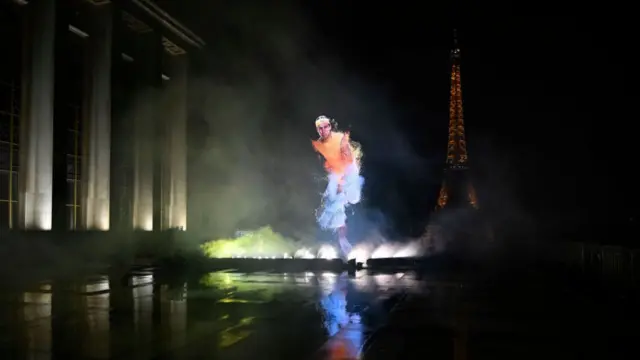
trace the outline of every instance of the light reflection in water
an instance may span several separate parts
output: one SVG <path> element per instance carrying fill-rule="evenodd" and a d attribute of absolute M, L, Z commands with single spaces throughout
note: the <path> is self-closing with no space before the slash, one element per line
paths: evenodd
<path fill-rule="evenodd" d="M 135 352 L 142 355 L 151 354 L 153 344 L 150 343 L 154 335 L 153 313 L 157 310 L 163 314 L 162 327 L 165 339 L 163 345 L 166 349 L 179 348 L 186 344 L 187 317 L 186 308 L 186 286 L 171 289 L 165 285 L 163 289 L 153 282 L 153 277 L 148 274 L 128 278 L 124 283 L 104 277 L 92 278 L 78 282 L 72 281 L 58 281 L 45 284 L 29 291 L 13 295 L 5 294 L 7 301 L 4 305 L 15 315 L 4 319 L 5 325 L 0 331 L 9 332 L 2 337 L 13 339 L 15 344 L 8 358 L 50 359 L 55 358 L 81 358 L 104 359 L 134 348 L 148 348 Z M 158 308 L 154 309 L 154 287 L 158 287 Z M 114 323 L 110 313 L 115 312 L 118 320 Z M 8 350 L 2 350 L 2 355 L 6 354 Z"/>
<path fill-rule="evenodd" d="M 166 344 L 168 350 L 172 350 L 177 349 L 186 345 L 187 341 L 187 285 L 185 284 L 176 288 L 172 288 L 167 285 L 161 285 L 160 290 L 162 318 L 168 318 L 169 328 L 165 329 L 167 339 Z"/>
<path fill-rule="evenodd" d="M 84 339 L 82 349 L 82 354 L 88 358 L 108 358 L 110 354 L 109 342 L 110 334 L 110 327 L 108 310 L 110 306 L 109 287 L 109 283 L 107 278 L 100 278 L 84 285 L 79 291 L 84 295 L 78 297 L 78 309 L 80 313 L 84 314 L 84 325 L 81 331 L 84 332 Z"/>
<path fill-rule="evenodd" d="M 96 277 L 82 282 L 54 282 L 13 297 L 20 325 L 13 327 L 28 358 L 107 358 L 132 356 L 146 358 L 163 351 L 179 351 L 192 341 L 210 343 L 219 351 L 259 351 L 249 346 L 244 349 L 239 343 L 253 344 L 257 341 L 262 346 L 280 346 L 264 344 L 268 336 L 283 336 L 279 332 L 288 332 L 289 336 L 298 336 L 309 331 L 316 343 L 314 351 L 326 341 L 325 348 L 333 356 L 355 356 L 362 347 L 364 330 L 372 320 L 358 307 L 360 303 L 372 302 L 379 289 L 391 289 L 400 287 L 407 276 L 386 275 L 370 276 L 358 272 L 354 278 L 332 273 L 244 274 L 229 272 L 219 272 L 207 275 L 198 281 L 189 284 L 188 293 L 186 283 L 161 284 L 151 273 L 140 273 L 129 276 Z M 320 334 L 320 321 L 324 329 L 325 337 Z"/>
<path fill-rule="evenodd" d="M 255 318 L 253 317 L 245 317 L 240 319 L 238 323 L 225 329 L 220 332 L 219 348 L 224 348 L 229 347 L 233 345 L 250 336 L 254 332 L 248 327 L 254 322 Z"/>
<path fill-rule="evenodd" d="M 28 354 L 36 354 L 36 356 L 47 359 L 51 358 L 50 354 L 52 343 L 51 325 L 52 297 L 49 286 L 46 286 L 38 292 L 25 292 L 22 296 L 22 303 L 21 320 L 28 325 L 24 327 L 26 331 L 26 350 Z"/>
<path fill-rule="evenodd" d="M 133 298 L 134 323 L 136 336 L 138 341 L 145 342 L 151 341 L 150 335 L 151 336 L 153 328 L 153 275 L 148 274 L 144 275 L 134 275 L 131 279 Z"/>
<path fill-rule="evenodd" d="M 336 289 L 330 293 L 325 297 L 321 299 L 320 303 L 324 312 L 324 324 L 330 337 L 335 335 L 341 327 L 345 326 L 350 322 L 350 317 L 346 309 L 347 302 L 346 299 L 346 289 Z"/>
<path fill-rule="evenodd" d="M 324 312 L 324 325 L 330 338 L 324 347 L 328 359 L 357 359 L 363 343 L 363 326 L 360 321 L 361 317 L 359 313 L 349 313 L 347 310 L 347 299 L 348 287 L 346 275 L 342 274 L 336 280 L 333 285 L 333 289 L 325 296 L 321 298 L 320 305 Z"/>

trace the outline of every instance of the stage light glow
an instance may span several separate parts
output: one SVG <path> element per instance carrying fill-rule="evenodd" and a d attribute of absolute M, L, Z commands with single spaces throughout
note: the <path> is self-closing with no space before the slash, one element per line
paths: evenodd
<path fill-rule="evenodd" d="M 387 243 L 380 246 L 374 250 L 370 258 L 376 259 L 379 258 L 391 258 L 396 252 L 396 246 L 392 244 Z"/>
<path fill-rule="evenodd" d="M 393 256 L 397 258 L 402 257 L 412 257 L 419 256 L 421 251 L 421 247 L 419 243 L 418 242 L 414 242 L 404 246 L 398 250 L 397 250 Z"/>
<path fill-rule="evenodd" d="M 110 215 L 108 211 L 108 209 L 106 212 L 102 213 L 99 217 L 97 225 L 98 229 L 102 231 L 108 231 L 110 226 Z"/>
<path fill-rule="evenodd" d="M 233 256 L 239 257 L 244 256 L 252 258 L 277 258 L 286 253 L 287 254 L 294 251 L 294 242 L 273 231 L 269 226 L 254 231 L 246 232 L 239 232 L 235 238 L 226 238 L 213 240 L 201 245 L 201 249 L 207 257 L 214 258 L 229 258 Z"/>
<path fill-rule="evenodd" d="M 330 260 L 338 258 L 336 249 L 329 245 L 324 245 L 322 246 L 321 246 L 318 252 L 318 258 L 320 258 Z"/>
<path fill-rule="evenodd" d="M 369 259 L 374 249 L 373 245 L 362 243 L 354 246 L 354 247 L 348 256 L 348 260 L 356 259 L 356 263 L 366 263 L 366 260 Z"/>
<path fill-rule="evenodd" d="M 311 251 L 307 248 L 300 248 L 302 249 L 298 249 L 294 254 L 294 258 L 301 259 L 311 259 L 315 258 L 315 257 Z"/>

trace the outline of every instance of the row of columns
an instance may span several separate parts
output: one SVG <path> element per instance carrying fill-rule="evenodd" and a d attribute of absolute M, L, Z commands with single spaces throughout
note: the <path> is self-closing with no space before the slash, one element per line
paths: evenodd
<path fill-rule="evenodd" d="M 119 224 L 119 228 L 142 230 L 186 228 L 186 138 L 187 106 L 186 101 L 188 60 L 186 55 L 172 56 L 168 65 L 171 77 L 164 86 L 150 86 L 142 81 L 136 92 L 130 118 L 133 123 L 127 127 L 129 144 L 115 143 L 128 146 L 123 155 L 131 162 L 130 186 L 133 192 L 129 195 L 131 219 L 128 224 Z M 55 1 L 33 1 L 27 7 L 25 50 L 23 62 L 22 110 L 20 132 L 20 154 L 18 224 L 22 230 L 51 230 L 54 225 L 54 173 L 54 141 L 55 51 L 57 10 Z M 94 7 L 89 29 L 86 84 L 83 102 L 83 139 L 80 229 L 89 230 L 109 230 L 113 222 L 110 218 L 112 198 L 112 181 L 114 176 L 127 176 L 123 174 L 112 174 L 112 163 L 123 159 L 112 159 L 112 81 L 114 30 L 113 4 Z M 159 161 L 159 193 L 160 224 L 154 224 L 154 161 Z M 154 45 L 161 46 L 159 36 L 154 36 L 157 41 Z M 162 156 L 158 159 L 154 156 L 160 149 Z M 154 131 L 161 128 L 160 137 Z M 161 81 L 159 72 L 154 79 Z"/>

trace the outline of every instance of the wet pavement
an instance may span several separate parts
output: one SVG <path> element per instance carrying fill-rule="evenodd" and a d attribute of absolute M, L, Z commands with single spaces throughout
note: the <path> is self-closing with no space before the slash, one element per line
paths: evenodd
<path fill-rule="evenodd" d="M 621 358 L 638 358 L 634 343 L 638 340 L 637 311 L 623 299 L 588 297 L 568 287 L 531 280 L 524 284 L 468 281 L 429 277 L 410 272 L 391 274 L 372 274 L 362 270 L 354 275 L 327 273 L 252 273 L 216 272 L 188 278 L 168 277 L 148 268 L 131 272 L 113 272 L 103 275 L 83 275 L 76 278 L 35 283 L 2 289 L 0 327 L 0 354 L 3 359 L 379 359 L 446 359 Z"/>
<path fill-rule="evenodd" d="M 254 358 L 301 359 L 313 358 L 332 336 L 347 328 L 339 324 L 350 323 L 354 339 L 361 343 L 352 345 L 358 353 L 366 336 L 376 325 L 385 321 L 385 302 L 404 289 L 418 288 L 411 276 L 389 275 L 366 276 L 363 272 L 350 279 L 346 274 L 322 273 L 304 273 L 298 274 L 264 273 L 245 274 L 228 272 L 211 273 L 189 279 L 160 279 L 152 270 L 139 270 L 130 274 L 88 275 L 80 279 L 45 281 L 22 288 L 5 289 L 2 294 L 2 314 L 0 325 L 0 354 L 7 359 L 166 359 L 201 358 L 249 359 Z"/>

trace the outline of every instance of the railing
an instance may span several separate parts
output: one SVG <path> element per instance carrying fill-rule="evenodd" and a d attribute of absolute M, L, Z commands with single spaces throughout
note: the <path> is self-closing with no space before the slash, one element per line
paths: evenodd
<path fill-rule="evenodd" d="M 636 287 L 640 278 L 640 249 L 632 249 L 616 246 L 605 246 L 583 243 L 567 243 L 549 246 L 543 252 L 543 256 L 548 260 L 556 264 L 560 265 L 573 272 L 577 272 L 590 278 L 598 279 L 609 284 Z"/>

